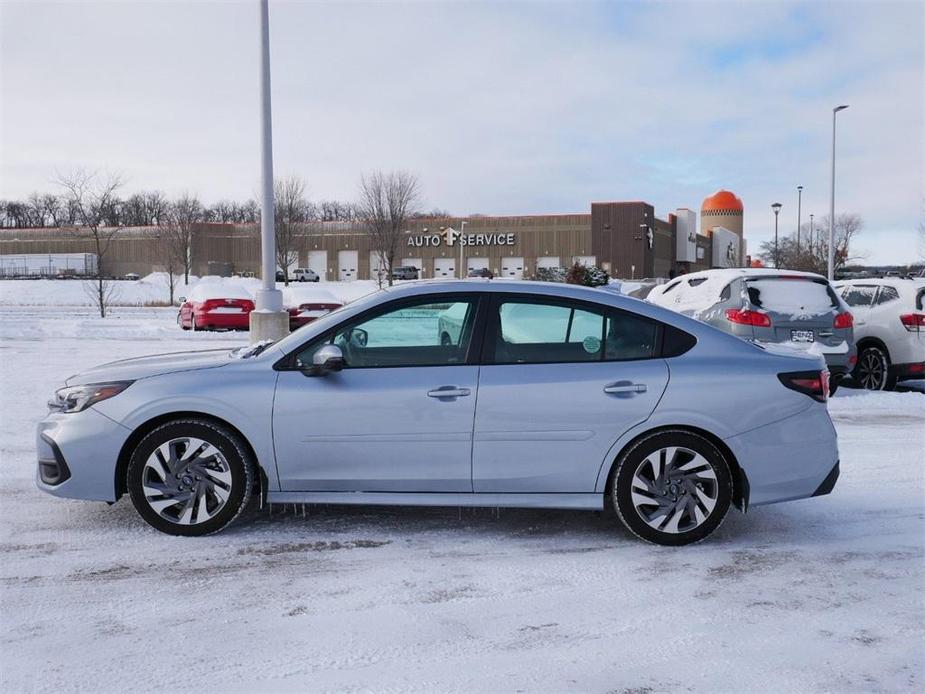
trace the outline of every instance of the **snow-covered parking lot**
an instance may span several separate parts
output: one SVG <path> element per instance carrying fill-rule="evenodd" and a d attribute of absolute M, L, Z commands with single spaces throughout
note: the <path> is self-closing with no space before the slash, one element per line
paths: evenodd
<path fill-rule="evenodd" d="M 18 305 L 0 300 L 0 586 L 0 691 L 310 691 L 875 692 L 921 691 L 925 684 L 925 395 L 917 391 L 873 394 L 843 388 L 829 404 L 840 438 L 842 477 L 831 496 L 733 513 L 706 543 L 675 550 L 642 544 L 605 516 L 580 512 L 298 507 L 258 510 L 220 535 L 197 540 L 162 536 L 138 519 L 126 497 L 114 506 L 54 499 L 34 487 L 34 426 L 45 413 L 45 401 L 66 376 L 101 362 L 157 352 L 244 344 L 247 334 L 190 334 L 175 328 L 175 310 L 124 306 L 102 321 L 89 308 Z"/>

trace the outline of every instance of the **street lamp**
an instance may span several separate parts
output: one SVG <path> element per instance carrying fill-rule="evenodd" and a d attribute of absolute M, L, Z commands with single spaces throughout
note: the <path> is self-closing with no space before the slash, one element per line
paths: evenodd
<path fill-rule="evenodd" d="M 813 248 L 814 226 L 814 214 L 809 215 L 810 219 L 809 242 L 809 249 L 813 264 L 815 265 L 815 258 Z"/>
<path fill-rule="evenodd" d="M 468 273 L 464 273 L 463 264 L 463 245 L 462 238 L 464 234 L 466 226 L 469 222 L 461 219 L 460 224 L 461 229 L 459 238 L 457 240 L 459 244 L 459 278 L 462 279 L 466 277 Z"/>
<path fill-rule="evenodd" d="M 830 281 L 834 280 L 834 256 L 835 202 L 835 154 L 836 132 L 836 116 L 838 112 L 848 108 L 848 105 L 841 105 L 833 108 L 832 129 L 832 146 L 831 171 L 830 206 L 828 244 L 827 265 L 827 276 Z"/>
<path fill-rule="evenodd" d="M 778 233 L 778 219 L 779 213 L 782 207 L 782 203 L 776 202 L 771 206 L 775 216 L 774 248 L 774 258 L 775 268 L 779 268 L 779 256 Z"/>
<path fill-rule="evenodd" d="M 797 255 L 799 258 L 800 251 L 801 229 L 801 199 L 803 187 L 802 185 L 797 186 L 798 196 L 798 207 L 797 226 L 796 247 L 797 251 Z"/>
<path fill-rule="evenodd" d="M 267 339 L 277 340 L 289 333 L 289 314 L 283 310 L 282 293 L 276 288 L 275 277 L 276 253 L 274 218 L 274 191 L 272 151 L 270 66 L 268 0 L 260 0 L 260 71 L 261 199 L 261 262 L 262 286 L 256 293 L 255 309 L 250 314 L 250 341 L 255 342 Z"/>

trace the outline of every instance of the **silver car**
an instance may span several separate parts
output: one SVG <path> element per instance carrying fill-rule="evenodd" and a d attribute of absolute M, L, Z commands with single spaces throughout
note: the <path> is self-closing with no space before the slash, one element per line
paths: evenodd
<path fill-rule="evenodd" d="M 648 541 L 675 546 L 701 540 L 718 528 L 731 504 L 744 511 L 753 506 L 829 493 L 839 475 L 836 435 L 826 408 L 827 374 L 823 357 L 755 345 L 675 312 L 614 293 L 563 284 L 472 280 L 411 283 L 369 295 L 309 324 L 276 344 L 122 360 L 70 377 L 49 403 L 50 414 L 38 425 L 38 487 L 57 496 L 112 502 L 127 493 L 141 517 L 161 532 L 199 536 L 222 529 L 242 513 L 254 496 L 270 503 L 299 503 L 533 507 L 614 511 L 630 531 Z M 450 317 L 459 329 L 440 330 Z"/>
<path fill-rule="evenodd" d="M 855 366 L 857 353 L 853 333 L 853 316 L 825 278 L 818 274 L 785 270 L 757 269 L 715 269 L 688 274 L 653 289 L 646 298 L 652 303 L 684 313 L 744 339 L 761 342 L 783 344 L 792 348 L 822 355 L 832 376 L 832 393 L 840 380 Z"/>

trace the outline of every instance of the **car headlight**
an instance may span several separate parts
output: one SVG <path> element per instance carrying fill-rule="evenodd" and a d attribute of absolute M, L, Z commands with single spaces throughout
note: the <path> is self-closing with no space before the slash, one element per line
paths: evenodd
<path fill-rule="evenodd" d="M 96 403 L 110 398 L 124 391 L 133 381 L 114 382 L 82 385 L 62 388 L 56 391 L 54 398 L 48 402 L 49 410 L 67 413 L 80 412 Z"/>

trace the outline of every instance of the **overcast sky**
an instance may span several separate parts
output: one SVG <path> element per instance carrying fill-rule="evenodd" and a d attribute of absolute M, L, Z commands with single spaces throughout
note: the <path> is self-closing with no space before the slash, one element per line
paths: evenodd
<path fill-rule="evenodd" d="M 850 104 L 839 116 L 837 210 L 860 213 L 866 225 L 858 244 L 870 263 L 909 262 L 917 257 L 915 230 L 922 217 L 925 96 L 925 3 L 914 2 L 557 3 L 531 4 L 270 3 L 275 174 L 299 174 L 307 180 L 313 198 L 353 199 L 361 170 L 403 168 L 419 174 L 427 205 L 460 213 L 510 214 L 588 212 L 592 200 L 646 200 L 662 218 L 679 206 L 698 210 L 703 197 L 723 186 L 744 199 L 746 236 L 751 251 L 774 232 L 771 202 L 782 202 L 781 231 L 796 228 L 797 185 L 804 185 L 803 219 L 828 213 L 832 106 Z M 128 181 L 126 191 L 157 188 L 169 193 L 195 191 L 206 201 L 253 196 L 258 187 L 258 11 L 256 2 L 135 2 L 114 3 L 2 3 L 0 197 L 22 197 L 36 189 L 51 189 L 55 173 L 79 166 L 120 171 Z"/>

